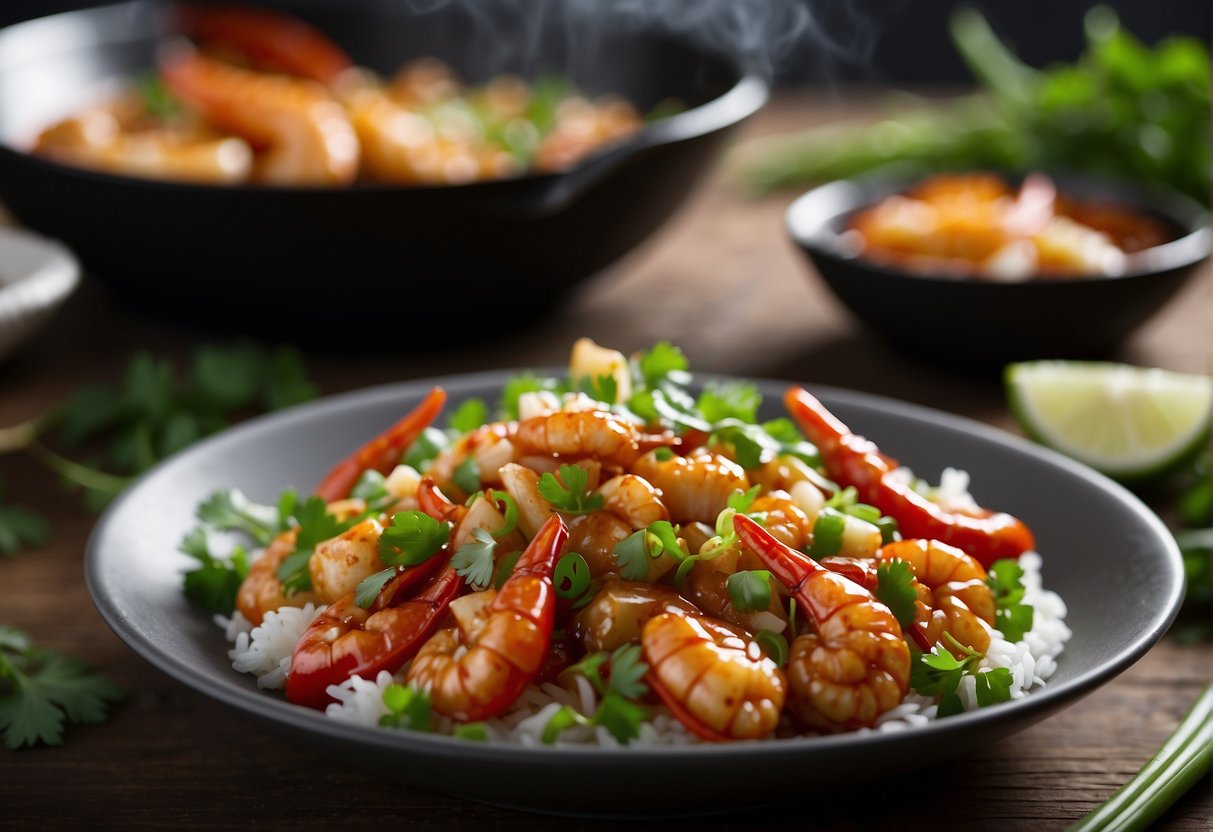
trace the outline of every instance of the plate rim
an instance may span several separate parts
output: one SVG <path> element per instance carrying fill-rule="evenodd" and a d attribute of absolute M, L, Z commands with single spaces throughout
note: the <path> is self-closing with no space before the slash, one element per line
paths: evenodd
<path fill-rule="evenodd" d="M 1168 599 L 1153 612 L 1149 626 L 1128 643 L 1119 645 L 1111 659 L 1058 684 L 1048 684 L 1021 699 L 948 717 L 904 732 L 849 732 L 768 740 L 682 746 L 637 746 L 621 749 L 592 746 L 528 746 L 510 743 L 473 743 L 450 736 L 410 731 L 392 731 L 334 720 L 317 711 L 290 704 L 274 693 L 242 687 L 234 669 L 231 679 L 219 679 L 158 647 L 115 606 L 101 573 L 104 537 L 149 480 L 210 451 L 212 446 L 274 428 L 281 422 L 312 419 L 397 398 L 420 397 L 428 388 L 440 383 L 452 400 L 522 372 L 563 374 L 567 368 L 535 367 L 476 371 L 380 384 L 328 396 L 285 410 L 258 416 L 206 438 L 154 466 L 137 479 L 107 509 L 90 534 L 85 551 L 86 587 L 104 622 L 128 647 L 163 673 L 203 694 L 241 712 L 266 720 L 279 729 L 306 731 L 308 735 L 373 747 L 377 752 L 402 753 L 416 752 L 433 756 L 521 764 L 578 765 L 643 758 L 690 765 L 742 757 L 780 759 L 869 745 L 875 748 L 902 746 L 924 736 L 960 735 L 977 726 L 1005 728 L 1035 714 L 1037 719 L 1072 704 L 1132 666 L 1161 639 L 1178 614 L 1185 584 L 1179 548 L 1159 517 L 1125 487 L 1056 452 L 978 420 L 886 396 L 825 385 L 754 376 L 693 373 L 694 385 L 710 381 L 742 380 L 756 384 L 766 397 L 771 388 L 801 384 L 830 403 L 873 409 L 971 435 L 1062 468 L 1117 498 L 1154 533 L 1163 551 L 1171 582 Z"/>

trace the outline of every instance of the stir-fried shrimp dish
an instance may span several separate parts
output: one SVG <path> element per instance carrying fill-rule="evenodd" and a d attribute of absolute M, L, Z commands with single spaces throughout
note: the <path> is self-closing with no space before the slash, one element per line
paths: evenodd
<path fill-rule="evenodd" d="M 1112 276 L 1125 272 L 1130 255 L 1175 239 L 1175 232 L 1157 219 L 1127 207 L 1101 200 L 1081 200 L 1059 192 L 1052 180 L 1040 173 L 1030 175 L 1014 190 L 999 175 L 984 173 L 934 175 L 901 194 L 895 194 L 855 214 L 848 222 L 848 243 L 864 258 L 917 273 L 1008 282 L 1028 280 Z"/>
<path fill-rule="evenodd" d="M 563 170 L 610 144 L 624 140 L 643 128 L 644 119 L 631 104 L 617 97 L 588 98 L 563 81 L 549 77 L 530 82 L 505 74 L 470 87 L 445 63 L 429 56 L 410 61 L 388 79 L 359 66 L 335 43 L 305 22 L 280 12 L 252 7 L 179 7 L 182 40 L 161 50 L 156 66 L 136 87 L 92 104 L 43 130 L 33 143 L 33 153 L 66 164 L 122 175 L 197 183 L 335 187 L 361 182 L 407 185 L 449 185 Z"/>
<path fill-rule="evenodd" d="M 288 489 L 273 506 L 257 505 L 233 489 L 206 499 L 182 550 L 202 563 L 184 576 L 187 596 L 211 610 L 228 633 L 234 667 L 296 704 L 350 722 L 523 744 L 664 744 L 758 740 L 854 731 L 896 730 L 1022 697 L 1051 675 L 1068 634 L 1061 598 L 1043 589 L 1033 533 L 1021 519 L 974 502 L 964 473 L 948 468 L 938 486 L 928 485 L 849 427 L 800 386 L 786 390 L 786 416 L 760 421 L 761 394 L 744 381 L 694 385 L 682 352 L 665 342 L 630 357 L 583 339 L 574 346 L 567 378 L 545 378 L 525 373 L 509 381 L 495 404 L 468 398 L 449 410 L 443 389 L 434 387 L 411 412 L 338 462 L 307 496 Z"/>

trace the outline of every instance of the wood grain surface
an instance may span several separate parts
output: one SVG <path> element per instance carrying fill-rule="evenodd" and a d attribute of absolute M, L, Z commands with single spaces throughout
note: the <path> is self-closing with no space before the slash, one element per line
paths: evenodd
<path fill-rule="evenodd" d="M 65 747 L 0 753 L 0 828 L 325 828 L 610 829 L 614 822 L 558 819 L 487 807 L 401 786 L 399 774 L 343 768 L 166 677 L 136 656 L 100 621 L 83 584 L 82 552 L 94 522 L 49 474 L 24 456 L 0 457 L 0 475 L 10 501 L 37 508 L 52 522 L 52 539 L 44 549 L 0 560 L 0 622 L 23 629 L 41 644 L 79 657 L 113 677 L 129 694 L 105 725 L 69 728 Z M 1013 430 L 997 380 L 958 375 L 899 356 L 858 325 L 823 288 L 784 236 L 781 218 L 791 193 L 754 200 L 743 195 L 727 158 L 688 206 L 644 247 L 585 286 L 553 319 L 516 333 L 503 321 L 503 338 L 480 348 L 353 358 L 320 354 L 307 356 L 312 375 L 325 393 L 453 371 L 562 362 L 573 339 L 583 334 L 628 351 L 665 337 L 683 346 L 696 369 L 832 384 L 907 399 Z M 986 750 L 902 777 L 766 809 L 695 820 L 629 821 L 638 828 L 731 830 L 757 828 L 1062 830 L 1106 798 L 1150 758 L 1213 675 L 1213 645 L 1185 646 L 1168 636 L 1133 668 L 1067 710 Z M 184 359 L 196 345 L 218 336 L 139 317 L 118 306 L 90 279 L 47 329 L 0 368 L 0 425 L 14 424 L 49 408 L 86 380 L 116 380 L 134 349 Z M 1207 269 L 1115 357 L 1121 360 L 1195 372 L 1209 370 L 1213 272 Z M 873 98 L 860 94 L 810 95 L 784 93 L 746 128 L 749 137 L 846 116 L 871 117 Z M 1208 830 L 1212 801 L 1207 784 L 1186 795 L 1157 825 L 1166 830 Z M 622 800 L 629 789 L 661 785 L 619 783 Z"/>

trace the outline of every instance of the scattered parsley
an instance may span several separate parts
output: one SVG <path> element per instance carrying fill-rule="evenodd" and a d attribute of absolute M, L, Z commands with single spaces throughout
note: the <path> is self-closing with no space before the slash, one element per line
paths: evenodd
<path fill-rule="evenodd" d="M 478 528 L 471 531 L 475 541 L 466 543 L 458 548 L 451 561 L 451 566 L 455 568 L 457 573 L 465 578 L 470 587 L 477 591 L 488 588 L 493 581 L 494 567 L 493 555 L 497 542 L 487 530 Z"/>
<path fill-rule="evenodd" d="M 916 617 L 918 596 L 914 586 L 914 576 L 908 563 L 899 559 L 882 562 L 877 568 L 877 587 L 875 593 L 876 598 L 888 607 L 904 631 L 913 625 Z"/>
<path fill-rule="evenodd" d="M 987 583 L 993 593 L 996 605 L 995 616 L 995 626 L 1009 642 L 1019 642 L 1033 626 L 1034 608 L 1022 602 L 1025 591 L 1022 581 L 1023 570 L 1015 560 L 1003 559 L 993 563 L 987 577 Z"/>
<path fill-rule="evenodd" d="M 486 742 L 491 739 L 486 724 L 481 721 L 457 725 L 453 731 L 453 736 L 458 739 L 469 741 L 482 742 Z"/>
<path fill-rule="evenodd" d="M 475 457 L 469 456 L 462 461 L 455 469 L 452 475 L 452 480 L 457 487 L 466 494 L 472 494 L 480 490 L 480 473 Z"/>
<path fill-rule="evenodd" d="M 448 425 L 454 431 L 460 434 L 469 432 L 484 425 L 488 420 L 488 408 L 485 402 L 478 398 L 469 398 L 463 402 L 449 418 Z"/>
<path fill-rule="evenodd" d="M 211 550 L 207 530 L 203 527 L 196 527 L 186 534 L 179 549 L 199 562 L 199 566 L 184 573 L 183 580 L 185 596 L 193 603 L 211 613 L 230 615 L 236 606 L 236 597 L 240 586 L 249 571 L 249 560 L 244 547 L 236 546 L 226 558 L 214 555 Z"/>
<path fill-rule="evenodd" d="M 449 541 L 452 528 L 451 522 L 441 522 L 420 511 L 402 511 L 393 515 L 391 525 L 385 528 L 379 538 L 378 547 L 380 559 L 387 565 L 414 566 L 427 560 L 438 552 Z"/>
<path fill-rule="evenodd" d="M 614 376 L 607 374 L 592 377 L 586 376 L 577 382 L 577 389 L 596 401 L 611 404 L 617 403 L 618 395 L 618 385 Z"/>
<path fill-rule="evenodd" d="M 389 567 L 372 574 L 358 583 L 355 589 L 355 604 L 364 609 L 370 608 L 387 582 L 401 572 L 395 567 Z"/>
<path fill-rule="evenodd" d="M 735 611 L 742 613 L 755 612 L 768 609 L 771 599 L 771 573 L 766 570 L 741 570 L 729 576 L 726 583 L 732 605 Z"/>
<path fill-rule="evenodd" d="M 12 555 L 25 548 L 36 548 L 45 544 L 49 535 L 48 525 L 42 517 L 32 511 L 19 506 L 0 504 L 0 555 Z M 3 501 L 3 489 L 0 483 L 0 501 Z"/>
<path fill-rule="evenodd" d="M 963 703 L 956 692 L 962 678 L 966 675 L 975 675 L 978 706 L 982 707 L 997 702 L 1009 700 L 1012 675 L 1006 667 L 985 671 L 979 670 L 979 663 L 985 655 L 960 644 L 949 634 L 945 634 L 944 639 L 949 641 L 954 649 L 964 653 L 964 658 L 956 658 L 942 643 L 927 653 L 920 653 L 912 650 L 911 675 L 910 685 L 921 694 L 940 698 L 936 716 L 941 718 L 963 712 Z"/>
<path fill-rule="evenodd" d="M 110 704 L 122 700 L 122 691 L 106 677 L 90 671 L 78 661 L 49 650 L 37 648 L 24 633 L 10 627 L 0 627 L 0 727 L 6 748 L 14 750 L 40 743 L 54 746 L 63 745 L 64 724 L 99 724 L 105 720 Z"/>
<path fill-rule="evenodd" d="M 391 684 L 383 692 L 383 702 L 390 712 L 380 717 L 378 725 L 403 730 L 432 731 L 432 711 L 428 693 L 423 690 L 398 684 Z"/>
<path fill-rule="evenodd" d="M 447 434 L 435 427 L 426 427 L 413 442 L 405 454 L 402 462 L 418 471 L 423 470 L 437 457 L 440 452 L 449 446 L 450 440 Z"/>
<path fill-rule="evenodd" d="M 647 710 L 631 701 L 647 696 L 648 686 L 642 681 L 649 668 L 641 659 L 641 646 L 632 644 L 622 646 L 609 654 L 605 651 L 588 655 L 565 671 L 583 674 L 591 683 L 602 698 L 599 707 L 593 716 L 588 718 L 568 706 L 563 707 L 550 719 L 543 732 L 542 740 L 546 745 L 555 742 L 560 732 L 574 725 L 603 726 L 621 743 L 626 743 L 639 736 L 639 727 L 647 716 Z"/>
<path fill-rule="evenodd" d="M 686 375 L 689 368 L 689 362 L 681 350 L 667 341 L 658 341 L 650 350 L 641 352 L 635 360 L 636 374 L 643 387 L 654 390 L 662 382 L 668 379 L 680 383 L 687 381 Z"/>
<path fill-rule="evenodd" d="M 353 525 L 353 521 L 342 521 L 328 512 L 324 500 L 317 496 L 311 496 L 301 505 L 296 504 L 290 513 L 298 529 L 293 552 L 284 559 L 279 566 L 276 574 L 286 593 L 311 590 L 312 586 L 308 562 L 317 544 L 341 534 Z"/>
<path fill-rule="evenodd" d="M 762 401 L 762 396 L 752 384 L 741 382 L 718 383 L 709 382 L 696 401 L 696 408 L 706 421 L 716 423 L 728 419 L 734 419 L 748 423 L 757 422 L 757 413 Z"/>
<path fill-rule="evenodd" d="M 199 520 L 220 531 L 236 531 L 245 534 L 260 546 L 265 546 L 285 528 L 282 516 L 278 509 L 253 503 L 238 489 L 229 489 L 215 492 L 198 506 L 196 514 Z"/>
<path fill-rule="evenodd" d="M 650 555 L 647 539 L 647 531 L 642 529 L 635 532 L 614 546 L 613 553 L 621 572 L 621 577 L 626 580 L 635 581 L 646 580 L 648 573 L 648 562 Z"/>
<path fill-rule="evenodd" d="M 572 514 L 586 514 L 600 509 L 604 503 L 603 495 L 589 493 L 587 489 L 588 472 L 579 466 L 566 464 L 559 467 L 555 476 L 548 471 L 540 477 L 537 487 L 541 495 L 559 511 Z"/>

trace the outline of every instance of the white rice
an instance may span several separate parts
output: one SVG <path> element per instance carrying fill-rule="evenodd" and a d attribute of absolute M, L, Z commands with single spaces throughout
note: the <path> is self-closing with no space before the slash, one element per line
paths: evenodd
<path fill-rule="evenodd" d="M 261 624 L 248 630 L 249 622 L 237 611 L 225 625 L 225 630 L 234 644 L 228 654 L 236 671 L 257 675 L 257 685 L 264 689 L 279 689 L 284 686 L 294 648 L 319 610 L 310 602 L 301 608 L 285 607 L 266 613 Z"/>

